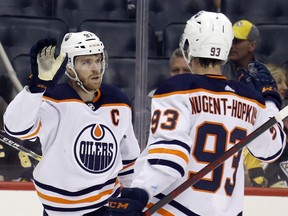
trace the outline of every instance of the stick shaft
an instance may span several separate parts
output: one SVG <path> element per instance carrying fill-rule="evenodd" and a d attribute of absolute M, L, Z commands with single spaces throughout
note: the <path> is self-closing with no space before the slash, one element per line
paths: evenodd
<path fill-rule="evenodd" d="M 19 151 L 22 151 L 26 153 L 31 157 L 39 161 L 41 160 L 41 155 L 39 155 L 36 153 L 28 149 L 6 137 L 2 134 L 0 132 L 0 141 L 10 146 Z"/>
<path fill-rule="evenodd" d="M 238 143 L 228 150 L 222 155 L 218 158 L 206 166 L 194 175 L 168 194 L 163 198 L 156 203 L 147 210 L 144 213 L 145 216 L 149 216 L 154 213 L 165 205 L 170 202 L 176 197 L 188 188 L 190 187 L 199 181 L 203 177 L 210 172 L 215 169 L 219 166 L 226 160 L 232 156 L 247 145 L 248 144 L 259 136 L 279 121 L 283 120 L 288 114 L 288 106 L 287 106 L 273 117 L 259 127 L 243 139 Z"/>

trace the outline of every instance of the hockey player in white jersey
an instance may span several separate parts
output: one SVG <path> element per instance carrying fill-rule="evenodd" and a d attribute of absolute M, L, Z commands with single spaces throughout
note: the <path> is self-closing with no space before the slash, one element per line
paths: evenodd
<path fill-rule="evenodd" d="M 43 156 L 33 173 L 36 190 L 45 210 L 44 215 L 73 215 L 78 216 L 83 215 L 108 216 L 107 199 L 118 195 L 120 191 L 120 185 L 127 186 L 131 183 L 133 170 L 133 163 L 140 153 L 140 149 L 133 130 L 132 121 L 131 106 L 126 96 L 119 90 L 114 87 L 102 84 L 102 78 L 104 74 L 106 63 L 104 52 L 104 45 L 94 33 L 83 31 L 84 32 L 68 33 L 64 36 L 61 46 L 61 54 L 55 59 L 54 54 L 56 46 L 56 39 L 44 39 L 37 42 L 31 49 L 31 66 L 32 72 L 29 83 L 15 98 L 9 105 L 4 116 L 5 129 L 8 134 L 23 139 L 32 139 L 39 136 L 42 147 Z M 56 84 L 65 71 L 71 80 L 67 83 Z"/>
<path fill-rule="evenodd" d="M 128 216 L 142 215 L 143 208 L 151 206 L 210 163 L 215 160 L 231 147 L 273 116 L 281 105 L 281 99 L 275 90 L 276 84 L 269 72 L 263 65 L 259 64 L 254 65 L 258 72 L 251 77 L 246 71 L 239 71 L 241 82 L 227 80 L 221 73 L 221 66 L 227 59 L 233 38 L 232 25 L 226 16 L 220 13 L 202 11 L 188 20 L 180 42 L 180 46 L 188 64 L 194 74 L 184 74 L 171 77 L 158 88 L 153 96 L 151 108 L 152 113 L 148 145 L 136 161 L 134 169 L 134 177 L 130 188 L 123 188 L 120 197 L 108 200 L 112 216 L 124 215 Z M 184 215 L 219 216 L 231 216 L 242 215 L 244 191 L 244 173 L 242 152 L 240 151 L 217 168 L 205 176 L 192 186 L 188 188 L 169 203 L 152 215 L 170 215 L 180 216 Z M 252 155 L 264 161 L 275 160 L 282 152 L 285 145 L 285 135 L 282 129 L 282 125 L 276 125 L 249 144 L 248 148 Z"/>

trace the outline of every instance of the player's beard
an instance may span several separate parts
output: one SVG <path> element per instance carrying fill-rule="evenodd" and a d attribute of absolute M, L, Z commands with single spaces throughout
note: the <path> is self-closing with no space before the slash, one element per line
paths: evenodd
<path fill-rule="evenodd" d="M 102 77 L 100 74 L 98 79 L 94 79 L 91 77 L 90 77 L 84 82 L 83 83 L 85 88 L 89 91 L 94 91 L 99 89 L 101 85 L 102 81 Z"/>

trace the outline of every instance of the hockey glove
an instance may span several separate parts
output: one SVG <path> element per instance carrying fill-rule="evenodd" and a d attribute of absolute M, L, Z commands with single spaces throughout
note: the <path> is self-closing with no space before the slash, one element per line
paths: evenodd
<path fill-rule="evenodd" d="M 238 81 L 243 82 L 255 88 L 256 88 L 256 90 L 262 94 L 265 100 L 270 100 L 274 102 L 276 106 L 280 109 L 282 105 L 282 101 L 280 96 L 278 92 L 277 85 L 269 70 L 266 67 L 266 66 L 258 62 L 251 62 L 248 66 L 248 71 L 243 69 L 238 70 L 237 73 L 238 77 Z"/>
<path fill-rule="evenodd" d="M 109 204 L 109 208 L 110 216 L 121 216 L 125 215 L 126 216 L 141 216 L 145 214 L 142 211 L 145 207 L 148 202 L 149 198 L 148 194 L 145 190 L 138 188 L 123 188 L 121 192 L 121 196 L 117 198 L 111 198 L 108 200 Z"/>
<path fill-rule="evenodd" d="M 63 75 L 66 69 L 66 65 L 68 60 L 67 54 L 61 53 L 55 60 L 56 39 L 52 38 L 40 39 L 30 50 L 31 72 L 32 72 L 29 78 L 29 83 L 28 81 L 29 88 L 32 93 L 43 92 L 46 88 L 53 87 Z"/>

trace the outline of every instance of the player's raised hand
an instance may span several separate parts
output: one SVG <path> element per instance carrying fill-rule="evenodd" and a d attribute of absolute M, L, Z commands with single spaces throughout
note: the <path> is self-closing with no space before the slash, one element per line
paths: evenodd
<path fill-rule="evenodd" d="M 29 88 L 31 92 L 40 92 L 44 90 L 49 87 L 53 87 L 63 75 L 66 69 L 66 65 L 68 60 L 67 54 L 61 53 L 56 59 L 55 56 L 56 43 L 57 45 L 56 39 L 52 38 L 40 39 L 30 50 L 31 72 L 32 72 L 29 78 Z"/>
<path fill-rule="evenodd" d="M 282 101 L 280 96 L 278 92 L 277 85 L 269 70 L 267 69 L 265 65 L 258 62 L 251 62 L 248 66 L 248 70 L 241 69 L 237 71 L 238 75 L 238 81 L 243 82 L 250 85 L 250 86 L 254 86 L 254 88 L 262 94 L 265 100 L 270 100 L 274 102 L 276 106 L 280 109 L 282 104 Z"/>

